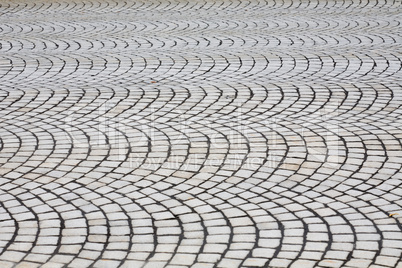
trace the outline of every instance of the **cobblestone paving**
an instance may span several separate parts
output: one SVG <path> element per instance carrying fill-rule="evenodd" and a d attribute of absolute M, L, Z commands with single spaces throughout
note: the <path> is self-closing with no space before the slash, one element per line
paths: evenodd
<path fill-rule="evenodd" d="M 10 1 L 0 0 L 0 267 L 257 267 L 402 267 L 402 171 L 402 117 L 401 34 L 402 10 L 400 1 L 291 1 L 287 0 L 211 1 L 162 0 L 158 1 Z"/>

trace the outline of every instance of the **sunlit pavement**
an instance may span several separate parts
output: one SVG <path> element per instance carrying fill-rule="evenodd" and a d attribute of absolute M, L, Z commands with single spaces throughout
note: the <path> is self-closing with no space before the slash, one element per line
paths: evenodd
<path fill-rule="evenodd" d="M 149 268 L 170 267 L 402 267 L 402 171 L 402 117 L 401 34 L 402 10 L 400 1 L 229 1 L 83 1 L 2 1 L 0 8 L 0 267 L 145 267 Z"/>

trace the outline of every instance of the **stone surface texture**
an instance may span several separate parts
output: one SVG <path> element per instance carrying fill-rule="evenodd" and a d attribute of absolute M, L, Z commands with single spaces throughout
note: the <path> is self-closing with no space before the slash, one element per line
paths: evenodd
<path fill-rule="evenodd" d="M 12 1 L 0 0 L 0 267 L 142 267 L 146 268 L 173 267 L 302 267 L 402 267 L 402 61 L 401 0 L 268 0 L 156 0 Z"/>

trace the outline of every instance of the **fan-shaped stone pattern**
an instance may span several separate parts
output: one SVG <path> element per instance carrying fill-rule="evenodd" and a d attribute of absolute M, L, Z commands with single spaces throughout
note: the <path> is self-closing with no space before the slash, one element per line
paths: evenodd
<path fill-rule="evenodd" d="M 398 267 L 402 265 L 401 184 L 402 147 L 401 33 L 402 11 L 400 1 L 134 1 L 17 1 L 0 1 L 0 267 L 363 267 Z"/>

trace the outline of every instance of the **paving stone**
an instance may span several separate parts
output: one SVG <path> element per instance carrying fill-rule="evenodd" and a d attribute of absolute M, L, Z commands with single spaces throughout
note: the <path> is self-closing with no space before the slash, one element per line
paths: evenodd
<path fill-rule="evenodd" d="M 160 0 L 140 1 L 33 1 L 17 0 L 0 2 L 0 192 L 0 267 L 352 267 L 402 267 L 401 249 L 402 179 L 401 88 L 400 1 L 193 1 Z"/>

